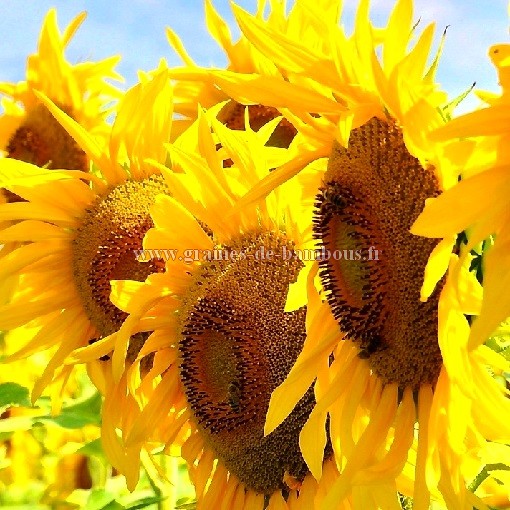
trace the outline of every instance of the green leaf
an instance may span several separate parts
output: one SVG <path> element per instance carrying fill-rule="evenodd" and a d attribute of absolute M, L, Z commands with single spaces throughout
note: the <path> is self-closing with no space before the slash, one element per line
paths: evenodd
<path fill-rule="evenodd" d="M 0 443 L 4 443 L 5 441 L 9 440 L 12 435 L 13 431 L 9 431 L 11 432 L 0 432 Z"/>
<path fill-rule="evenodd" d="M 472 91 L 477 83 L 473 83 L 468 89 L 455 98 L 442 109 L 442 113 L 444 120 L 448 121 L 451 120 L 453 113 L 455 109 Z"/>
<path fill-rule="evenodd" d="M 6 383 L 0 384 L 0 408 L 5 407 L 12 405 L 27 407 L 32 407 L 29 396 L 29 390 L 25 387 L 13 382 L 8 382 Z"/>
<path fill-rule="evenodd" d="M 102 443 L 100 437 L 86 444 L 79 449 L 75 452 L 88 456 L 94 456 L 102 458 L 105 456 L 102 446 Z"/>
<path fill-rule="evenodd" d="M 140 509 L 145 508 L 151 505 L 157 504 L 164 500 L 166 498 L 162 498 L 155 496 L 151 496 L 153 497 L 147 497 L 133 502 L 126 506 L 125 507 L 126 510 L 136 510 Z"/>
<path fill-rule="evenodd" d="M 76 404 L 63 408 L 61 414 L 57 416 L 48 415 L 38 418 L 42 420 L 50 421 L 64 428 L 75 429 L 80 428 L 86 425 L 100 425 L 101 395 L 96 391 L 92 396 Z"/>
<path fill-rule="evenodd" d="M 90 493 L 89 497 L 85 506 L 83 510 L 102 510 L 106 508 L 110 503 L 115 502 L 115 495 L 103 489 L 93 489 Z"/>
<path fill-rule="evenodd" d="M 491 471 L 503 470 L 504 471 L 510 471 L 510 466 L 502 463 L 498 463 L 494 464 L 488 464 L 481 470 L 468 487 L 471 492 L 475 492 L 478 487 L 490 476 Z"/>
<path fill-rule="evenodd" d="M 402 509 L 403 510 L 412 510 L 413 506 L 413 499 L 400 493 L 398 494 L 400 505 Z"/>
<path fill-rule="evenodd" d="M 196 508 L 196 501 L 195 501 L 190 498 L 182 498 L 177 501 L 177 504 L 175 508 L 177 510 L 195 510 Z"/>
<path fill-rule="evenodd" d="M 113 501 L 104 507 L 103 506 L 103 510 L 125 510 L 125 507 L 116 501 Z"/>

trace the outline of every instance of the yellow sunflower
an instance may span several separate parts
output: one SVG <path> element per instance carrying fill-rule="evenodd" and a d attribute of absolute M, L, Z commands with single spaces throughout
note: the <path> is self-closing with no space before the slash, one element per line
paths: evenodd
<path fill-rule="evenodd" d="M 112 111 L 112 101 L 121 97 L 121 92 L 105 80 L 123 80 L 113 69 L 120 57 L 113 57 L 97 62 L 84 62 L 72 65 L 65 59 L 64 52 L 67 45 L 85 18 L 87 13 L 78 14 L 62 34 L 58 28 L 55 8 L 51 9 L 45 17 L 38 44 L 38 52 L 29 57 L 27 63 L 26 81 L 15 83 L 0 83 L 1 105 L 4 113 L 0 117 L 0 150 L 5 156 L 48 168 L 89 171 L 89 160 L 86 154 L 58 122 L 37 96 L 37 92 L 43 93 L 100 141 L 101 136 L 105 143 L 108 130 L 106 118 Z"/>
<path fill-rule="evenodd" d="M 145 236 L 143 258 L 158 257 L 166 259 L 165 273 L 149 275 L 145 283 L 113 281 L 112 301 L 129 315 L 118 332 L 112 336 L 115 342 L 112 359 L 113 379 L 105 379 L 106 396 L 103 417 L 103 443 L 111 461 L 127 477 L 128 487 L 135 487 L 141 448 L 151 451 L 161 443 L 171 450 L 173 444 L 182 444 L 181 453 L 188 463 L 197 498 L 197 508 L 237 508 L 242 509 L 313 508 L 314 500 L 323 500 L 338 473 L 331 457 L 331 444 L 325 446 L 326 456 L 323 479 L 318 483 L 311 477 L 298 449 L 299 431 L 313 405 L 313 392 L 311 388 L 280 428 L 266 438 L 263 433 L 265 414 L 272 390 L 282 381 L 298 355 L 306 334 L 304 307 L 289 313 L 283 311 L 290 282 L 296 281 L 303 263 L 297 254 L 313 245 L 310 224 L 312 203 L 303 196 L 303 207 L 289 208 L 288 197 L 302 197 L 302 183 L 289 184 L 268 197 L 262 204 L 235 213 L 234 201 L 271 169 L 288 157 L 286 150 L 264 146 L 280 119 L 273 120 L 257 132 L 251 130 L 246 112 L 246 131 L 231 131 L 215 119 L 219 107 L 206 113 L 169 148 L 172 170 L 159 165 L 172 195 L 160 195 L 150 211 L 155 225 Z M 149 335 L 135 361 L 125 370 L 129 339 L 138 334 Z M 76 359 L 86 360 L 108 352 L 112 345 L 97 344 L 75 353 Z M 141 365 L 148 356 L 152 357 L 152 367 L 144 373 Z M 351 508 L 348 500 L 341 508 Z M 317 171 L 311 168 L 309 177 Z"/>
<path fill-rule="evenodd" d="M 199 66 L 190 56 L 176 33 L 168 27 L 167 37 L 170 44 L 183 61 L 184 67 L 171 68 L 171 76 L 175 81 L 175 112 L 183 117 L 174 124 L 180 133 L 196 119 L 198 105 L 208 108 L 231 98 L 225 90 L 219 89 L 211 78 L 207 68 Z M 243 35 L 234 43 L 229 26 L 214 8 L 211 0 L 205 0 L 205 15 L 207 28 L 210 34 L 222 49 L 228 62 L 227 67 L 229 71 L 248 75 L 257 74 L 270 80 L 276 93 L 281 91 L 287 76 L 269 57 L 259 50 Z M 327 53 L 329 49 L 329 42 L 315 25 L 302 25 L 302 12 L 304 8 L 298 2 L 287 18 L 285 2 L 278 0 L 270 3 L 267 18 L 263 17 L 267 2 L 259 0 L 256 17 L 275 29 L 283 31 Z M 281 114 L 277 109 L 261 103 L 230 101 L 219 114 L 220 120 L 231 129 L 244 129 L 244 105 L 248 105 L 251 127 L 256 130 L 269 121 Z M 285 117 L 280 122 L 267 144 L 286 147 L 290 144 L 296 133 L 296 129 Z M 322 15 L 334 19 L 338 19 L 339 7 L 336 2 L 321 2 Z M 308 92 L 304 87 L 301 91 L 308 98 Z"/>
<path fill-rule="evenodd" d="M 427 67 L 435 27 L 430 24 L 420 34 L 413 22 L 412 0 L 398 0 L 385 29 L 376 29 L 369 20 L 369 1 L 360 1 L 353 34 L 349 37 L 329 18 L 322 16 L 319 3 L 302 1 L 302 26 L 314 26 L 333 44 L 328 54 L 236 8 L 237 21 L 248 40 L 275 63 L 288 79 L 277 89 L 267 77 L 212 70 L 208 75 L 215 84 L 238 102 L 266 104 L 282 110 L 299 131 L 294 143 L 300 155 L 265 177 L 237 203 L 238 210 L 261 198 L 319 156 L 330 158 L 318 195 L 313 229 L 323 256 L 319 262 L 321 288 L 313 301 L 314 278 L 310 275 L 308 294 L 305 285 L 293 292 L 287 311 L 308 301 L 308 314 L 324 313 L 320 334 L 309 333 L 302 351 L 288 377 L 272 394 L 264 431 L 271 433 L 287 416 L 315 380 L 316 405 L 299 437 L 305 462 L 316 479 L 320 479 L 328 427 L 340 476 L 320 508 L 334 508 L 353 488 L 397 480 L 397 489 L 413 497 L 415 509 L 427 509 L 431 498 L 441 498 L 448 508 L 486 508 L 468 488 L 484 465 L 480 458 L 491 441 L 509 441 L 510 405 L 504 390 L 489 374 L 508 370 L 508 361 L 484 346 L 468 349 L 469 324 L 464 314 L 478 315 L 481 305 L 481 288 L 463 256 L 457 269 L 460 291 L 455 288 L 450 277 L 443 277 L 449 264 L 452 235 L 440 242 L 413 235 L 409 231 L 428 199 L 457 182 L 459 167 L 446 157 L 447 144 L 431 142 L 427 136 L 447 119 L 446 98 L 433 80 L 439 56 Z M 403 487 L 399 474 L 414 469 L 414 488 Z M 378 505 L 389 505 L 382 494 Z"/>
<path fill-rule="evenodd" d="M 143 162 L 148 157 L 163 163 L 167 157 L 162 144 L 169 139 L 172 119 L 172 92 L 166 69 L 162 69 L 154 78 L 129 90 L 121 101 L 116 119 L 112 127 L 107 148 L 44 95 L 36 93 L 41 102 L 69 132 L 97 168 L 92 174 L 78 170 L 49 170 L 9 158 L 0 159 L 0 185 L 22 198 L 24 202 L 0 204 L 0 220 L 16 222 L 0 230 L 0 243 L 20 243 L 2 258 L 1 281 L 8 277 L 16 276 L 12 299 L 0 305 L 0 330 L 8 331 L 26 327 L 26 343 L 7 359 L 11 361 L 54 347 L 56 351 L 35 386 L 32 395 L 34 401 L 52 380 L 64 385 L 72 369 L 62 363 L 73 350 L 114 332 L 121 325 L 125 315 L 109 302 L 110 280 L 121 278 L 143 281 L 151 271 L 158 271 L 158 263 L 140 264 L 133 250 L 141 248 L 143 235 L 152 225 L 148 210 L 156 194 L 165 191 L 166 187 L 158 172 Z"/>
<path fill-rule="evenodd" d="M 468 175 L 462 173 L 462 180 L 435 200 L 431 200 L 412 228 L 413 233 L 429 237 L 450 238 L 465 230 L 469 241 L 466 253 L 484 241 L 489 248 L 484 255 L 483 274 L 484 297 L 481 311 L 470 332 L 469 347 L 475 348 L 486 341 L 499 325 L 510 316 L 510 296 L 507 290 L 510 284 L 510 156 L 508 148 L 510 137 L 510 90 L 509 86 L 510 60 L 510 45 L 501 44 L 490 47 L 489 54 L 497 69 L 502 92 L 501 96 L 481 95 L 489 102 L 490 106 L 457 118 L 432 134 L 431 139 L 448 141 L 453 138 L 478 137 L 477 144 L 470 154 L 470 171 Z M 445 213 L 455 209 L 455 215 Z M 459 142 L 452 142 L 453 147 Z"/>

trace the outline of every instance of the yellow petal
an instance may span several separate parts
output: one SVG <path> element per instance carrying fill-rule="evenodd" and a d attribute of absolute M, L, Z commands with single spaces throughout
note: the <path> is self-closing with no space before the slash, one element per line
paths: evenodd
<path fill-rule="evenodd" d="M 200 458 L 198 463 L 197 470 L 197 477 L 194 483 L 197 497 L 200 497 L 204 492 L 208 481 L 209 481 L 213 468 L 215 457 L 215 455 L 211 449 L 205 449 Z"/>
<path fill-rule="evenodd" d="M 448 277 L 442 290 L 439 301 L 438 314 L 438 340 L 442 355 L 444 364 L 450 378 L 463 385 L 464 391 L 468 394 L 472 394 L 472 381 L 470 376 L 471 370 L 468 354 L 466 346 L 469 333 L 469 325 L 464 315 L 461 310 L 456 289 L 452 278 Z M 457 257 L 452 254 L 451 263 L 451 271 L 455 268 Z"/>
<path fill-rule="evenodd" d="M 152 432 L 153 424 L 163 421 L 169 409 L 174 401 L 179 388 L 179 380 L 174 372 L 168 372 L 157 386 L 148 402 L 134 421 L 125 443 L 127 447 L 140 443 L 141 444 L 149 438 Z"/>
<path fill-rule="evenodd" d="M 445 192 L 439 197 L 427 200 L 424 210 L 411 227 L 412 234 L 435 238 L 453 236 L 475 222 L 488 211 L 494 212 L 495 206 L 503 210 L 508 207 L 508 167 L 497 167 L 481 173 L 460 182 Z"/>
<path fill-rule="evenodd" d="M 467 315 L 480 315 L 483 298 L 483 287 L 478 281 L 475 274 L 469 270 L 465 265 L 462 265 L 456 282 L 458 291 L 458 296 L 461 312 Z"/>
<path fill-rule="evenodd" d="M 267 509 L 268 510 L 289 510 L 289 508 L 287 504 L 280 491 L 275 492 L 271 495 Z"/>
<path fill-rule="evenodd" d="M 278 109 L 287 108 L 304 112 L 314 112 L 326 114 L 338 114 L 347 110 L 343 105 L 327 97 L 304 86 L 288 82 L 276 77 L 250 74 L 238 74 L 227 71 L 216 71 L 213 75 L 214 82 L 219 87 L 230 97 L 243 104 L 257 104 L 261 102 L 265 105 L 274 107 Z"/>
<path fill-rule="evenodd" d="M 210 238 L 196 220 L 194 216 L 182 205 L 172 197 L 164 195 L 158 195 L 151 207 L 151 215 L 157 227 L 161 227 L 165 235 L 165 242 L 169 243 L 158 248 L 176 248 L 180 250 L 193 249 L 204 250 L 213 248 L 212 243 Z M 178 254 L 183 256 L 183 251 Z M 151 245 L 155 246 L 154 241 Z"/>
<path fill-rule="evenodd" d="M 66 360 L 66 364 L 89 363 L 102 357 L 109 354 L 113 350 L 115 343 L 115 335 L 111 335 L 104 338 L 99 339 L 90 345 L 75 350 L 70 357 Z"/>
<path fill-rule="evenodd" d="M 508 126 L 510 122 L 510 111 L 507 105 L 495 105 L 488 108 L 478 110 L 458 117 L 453 119 L 443 126 L 439 128 L 429 135 L 431 140 L 438 141 L 446 141 L 455 137 L 488 136 L 501 135 L 508 132 Z"/>
<path fill-rule="evenodd" d="M 227 485 L 219 510 L 230 510 L 237 507 L 234 506 L 234 501 L 236 492 L 238 485 L 234 482 L 234 478 L 230 476 L 229 482 Z"/>
<path fill-rule="evenodd" d="M 449 264 L 451 255 L 455 241 L 455 238 L 447 237 L 437 244 L 430 256 L 425 269 L 424 278 L 420 293 L 420 297 L 421 301 L 426 301 L 432 294 L 437 284 L 445 274 Z"/>
<path fill-rule="evenodd" d="M 116 430 L 119 418 L 127 411 L 130 411 L 129 407 L 134 404 L 125 396 L 125 380 L 121 381 L 116 386 L 110 378 L 105 386 L 110 390 L 105 397 L 102 416 L 103 418 L 101 430 L 101 437 L 103 448 L 108 458 L 113 465 L 126 476 L 128 488 L 133 492 L 139 475 L 140 459 L 140 448 L 138 445 L 129 449 L 125 449 L 121 440 L 118 436 Z"/>
<path fill-rule="evenodd" d="M 95 139 L 78 123 L 59 108 L 47 97 L 38 91 L 34 91 L 39 100 L 46 106 L 57 120 L 68 132 L 75 140 L 82 149 L 86 152 L 89 157 L 101 170 L 109 182 L 116 182 L 120 181 L 123 173 L 121 169 L 115 162 L 111 163 L 109 159 Z"/>
<path fill-rule="evenodd" d="M 322 149 L 324 153 L 314 150 L 308 151 L 304 151 L 291 160 L 272 172 L 260 181 L 235 204 L 234 212 L 238 211 L 264 198 L 272 191 L 285 182 L 293 177 L 310 163 L 317 159 L 329 155 L 327 147 Z"/>
<path fill-rule="evenodd" d="M 126 303 L 129 308 L 129 315 L 117 333 L 116 338 L 115 347 L 112 359 L 112 367 L 114 378 L 116 382 L 120 381 L 125 365 L 126 355 L 129 342 L 131 335 L 140 330 L 138 329 L 140 318 L 164 297 L 170 294 L 170 290 L 157 284 L 150 284 L 151 280 L 159 283 L 159 279 L 153 279 L 161 275 L 164 279 L 164 274 L 153 274 L 148 278 L 149 284 L 144 284 L 142 287 L 135 284 L 127 284 L 126 298 L 121 297 L 122 287 L 122 282 L 116 284 L 115 294 L 116 298 L 122 303 Z"/>
<path fill-rule="evenodd" d="M 131 300 L 147 285 L 143 282 L 128 280 L 111 280 L 111 289 L 110 299 L 115 306 L 120 309 L 129 313 Z"/>
<path fill-rule="evenodd" d="M 167 27 L 165 31 L 167 39 L 170 45 L 176 52 L 186 65 L 191 67 L 195 67 L 196 65 L 187 52 L 180 38 L 171 28 Z"/>
<path fill-rule="evenodd" d="M 430 492 L 427 485 L 426 478 L 426 466 L 428 454 L 428 434 L 430 414 L 432 405 L 433 395 L 432 387 L 427 386 L 420 388 L 418 399 L 418 416 L 419 430 L 418 447 L 415 476 L 415 485 L 413 497 L 413 510 L 428 510 L 430 503 Z"/>
<path fill-rule="evenodd" d="M 49 182 L 64 179 L 72 179 L 72 174 L 66 171 L 58 170 L 46 170 L 35 165 L 14 159 L 8 158 L 2 158 L 0 161 L 0 186 L 5 187 L 11 184 L 15 184 L 27 186 L 35 186 Z"/>
<path fill-rule="evenodd" d="M 46 241 L 50 239 L 64 239 L 69 238 L 69 233 L 62 229 L 54 225 L 42 221 L 30 220 L 26 220 L 15 224 L 1 231 L 0 232 L 0 242 L 10 242 L 14 241 L 29 242 Z"/>
<path fill-rule="evenodd" d="M 56 240 L 42 241 L 23 245 L 2 258 L 2 263 L 0 267 L 0 281 L 2 281 L 12 274 L 17 274 L 30 264 L 39 260 L 47 256 L 64 252 L 67 244 L 67 240 Z"/>
<path fill-rule="evenodd" d="M 391 13 L 387 28 L 388 36 L 385 40 L 383 47 L 383 51 L 382 56 L 386 73 L 389 73 L 404 57 L 412 27 L 413 7 L 412 0 L 399 0 L 396 4 Z"/>
<path fill-rule="evenodd" d="M 307 304 L 307 291 L 308 271 L 302 269 L 299 274 L 296 282 L 289 285 L 289 286 L 285 308 L 285 312 L 289 312 L 294 311 L 298 309 Z"/>
<path fill-rule="evenodd" d="M 503 321 L 510 317 L 510 294 L 508 290 L 510 287 L 510 236 L 506 240 L 502 234 L 496 239 L 496 243 L 492 248 L 488 250 L 485 256 L 485 266 L 483 287 L 484 296 L 479 317 L 474 321 L 471 331 L 469 342 L 469 347 L 473 348 L 485 342 L 489 337 Z M 510 229 L 507 224 L 506 230 L 510 234 Z"/>
<path fill-rule="evenodd" d="M 232 8 L 235 16 L 240 28 L 249 41 L 256 46 L 261 53 L 269 58 L 279 66 L 291 72 L 301 72 L 306 71 L 313 66 L 314 62 L 321 58 L 310 48 L 305 46 L 273 29 L 267 24 L 248 13 L 237 5 L 233 4 Z"/>
<path fill-rule="evenodd" d="M 394 437 L 393 441 L 387 453 L 380 462 L 372 466 L 355 476 L 353 480 L 355 484 L 363 485 L 386 481 L 390 484 L 401 473 L 408 456 L 414 437 L 414 428 L 416 417 L 414 401 L 411 388 L 407 387 L 404 392 L 404 396 L 398 410 L 396 419 Z"/>
<path fill-rule="evenodd" d="M 245 501 L 244 510 L 263 510 L 264 506 L 264 495 L 255 492 L 251 490 L 247 492 Z"/>
<path fill-rule="evenodd" d="M 82 345 L 88 340 L 90 332 L 88 325 L 88 321 L 80 318 L 67 333 L 61 340 L 57 351 L 50 360 L 41 376 L 36 382 L 33 389 L 31 397 L 33 402 L 38 399 L 44 390 L 51 382 L 56 371 L 60 369 L 64 365 L 64 361 L 73 350 Z"/>
<path fill-rule="evenodd" d="M 396 385 L 389 385 L 384 388 L 376 409 L 372 411 L 369 423 L 360 438 L 348 460 L 346 465 L 337 481 L 332 486 L 326 498 L 322 504 L 321 508 L 325 510 L 333 506 L 335 502 L 343 500 L 349 490 L 354 475 L 369 462 L 377 448 L 385 441 L 389 428 L 395 419 L 397 408 L 397 389 Z"/>
<path fill-rule="evenodd" d="M 303 457 L 310 471 L 316 480 L 320 479 L 322 475 L 322 471 L 325 445 L 327 439 L 325 427 L 328 409 L 342 394 L 348 386 L 348 381 L 352 376 L 352 366 L 350 362 L 352 358 L 343 360 L 343 366 L 334 377 L 325 393 L 320 398 L 316 395 L 317 403 L 304 426 L 303 427 L 299 437 L 299 442 Z"/>
<path fill-rule="evenodd" d="M 333 329 L 330 329 L 328 334 L 320 338 L 316 345 L 306 351 L 302 351 L 284 382 L 273 391 L 271 397 L 264 430 L 265 435 L 271 433 L 290 413 L 300 399 L 310 386 L 317 376 L 318 368 L 325 357 L 329 356 L 338 341 L 338 333 L 336 325 Z"/>
<path fill-rule="evenodd" d="M 63 45 L 67 45 L 81 25 L 86 18 L 87 14 L 85 11 L 77 15 L 65 29 L 62 35 L 62 39 Z"/>
<path fill-rule="evenodd" d="M 205 13 L 206 25 L 210 34 L 224 50 L 227 55 L 229 55 L 232 48 L 232 40 L 229 28 L 226 22 L 222 19 L 214 8 L 210 0 L 205 0 Z"/>

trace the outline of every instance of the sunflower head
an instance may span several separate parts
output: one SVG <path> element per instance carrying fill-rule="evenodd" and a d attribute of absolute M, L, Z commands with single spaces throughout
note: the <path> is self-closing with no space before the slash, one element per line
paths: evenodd
<path fill-rule="evenodd" d="M 318 196 L 315 220 L 315 233 L 324 250 L 324 256 L 320 263 L 322 282 L 326 289 L 331 308 L 343 331 L 361 347 L 360 355 L 369 358 L 374 369 L 385 382 L 418 388 L 422 383 L 435 383 L 441 366 L 441 357 L 437 341 L 437 318 L 438 292 L 424 304 L 419 299 L 426 262 L 437 242 L 412 235 L 409 230 L 422 209 L 426 199 L 436 196 L 440 191 L 433 167 L 423 168 L 417 159 L 410 155 L 404 143 L 400 129 L 393 122 L 374 118 L 363 126 L 352 131 L 347 150 L 337 144 L 330 159 L 323 186 Z"/>
<path fill-rule="evenodd" d="M 196 119 L 198 105 L 208 108 L 230 99 L 231 95 L 228 90 L 219 89 L 211 78 L 209 69 L 199 66 L 188 54 L 179 38 L 171 29 L 167 29 L 167 37 L 170 44 L 182 60 L 184 66 L 171 69 L 171 76 L 175 81 L 175 111 L 184 117 L 176 122 L 176 132 L 180 132 Z M 235 73 L 246 75 L 258 74 L 273 79 L 275 84 L 281 84 L 285 79 L 284 74 L 264 53 L 260 51 L 242 34 L 240 38 L 234 42 L 229 26 L 214 8 L 210 0 L 206 0 L 205 5 L 206 22 L 209 33 L 218 44 L 228 60 L 227 69 Z M 248 106 L 251 127 L 256 130 L 274 118 L 284 113 L 258 100 L 241 100 L 231 101 L 220 114 L 219 118 L 231 129 L 244 129 L 244 108 Z M 290 30 L 293 23 L 285 18 L 285 6 L 279 2 L 273 2 L 266 17 L 265 6 L 260 2 L 256 17 L 275 28 L 283 26 Z M 288 147 L 296 133 L 296 129 L 289 120 L 283 118 L 268 144 L 281 147 Z"/>
<path fill-rule="evenodd" d="M 267 438 L 263 434 L 265 415 L 271 393 L 284 379 L 302 347 L 305 336 L 305 309 L 286 313 L 284 308 L 289 285 L 295 282 L 303 263 L 295 256 L 292 244 L 280 233 L 255 232 L 240 236 L 227 247 L 217 247 L 218 253 L 222 250 L 240 254 L 238 260 L 225 263 L 212 261 L 203 265 L 187 293 L 181 315 L 183 323 L 179 342 L 181 379 L 191 412 L 203 438 L 230 471 L 250 489 L 267 494 L 286 487 L 283 478 L 285 471 L 300 481 L 306 475 L 307 469 L 301 457 L 297 443 L 298 434 L 313 403 L 311 391 L 280 429 Z M 262 258 L 262 249 L 275 254 L 288 253 L 290 261 L 284 261 L 280 257 Z"/>
<path fill-rule="evenodd" d="M 311 200 L 302 200 L 308 214 L 290 206 L 290 202 L 302 194 L 293 182 L 263 202 L 242 210 L 236 208 L 236 200 L 273 167 L 289 158 L 288 150 L 265 145 L 280 119 L 275 119 L 257 131 L 251 129 L 247 113 L 245 130 L 231 130 L 216 119 L 217 108 L 200 115 L 196 124 L 169 147 L 173 170 L 158 165 L 165 177 L 171 196 L 159 196 L 151 211 L 154 226 L 145 237 L 144 250 L 162 254 L 165 246 L 176 255 L 167 258 L 165 273 L 150 275 L 144 285 L 128 286 L 123 282 L 114 283 L 113 298 L 129 315 L 117 336 L 112 368 L 118 375 L 119 396 L 126 386 L 139 407 L 132 426 L 113 414 L 107 420 L 107 427 L 122 426 L 126 446 L 114 441 L 107 446 L 119 458 L 119 469 L 130 475 L 131 446 L 143 447 L 146 440 L 168 442 L 187 426 L 191 434 L 181 447 L 196 482 L 198 503 L 213 508 L 223 486 L 259 500 L 288 497 L 304 484 L 312 492 L 309 472 L 299 450 L 299 433 L 315 401 L 311 387 L 296 409 L 279 429 L 269 436 L 264 435 L 265 415 L 272 391 L 283 381 L 298 355 L 306 336 L 306 308 L 285 312 L 288 290 L 299 278 L 305 264 L 297 254 L 297 250 L 313 244 L 309 224 L 313 205 Z M 133 334 L 150 328 L 152 332 L 133 364 L 124 371 L 128 343 Z M 154 367 L 138 381 L 137 365 L 148 352 L 154 353 Z M 149 427 L 145 416 L 157 405 L 157 428 Z M 210 488 L 205 490 L 197 479 L 211 479 Z M 217 459 L 215 470 L 207 459 Z M 197 461 L 201 475 L 194 477 Z"/>
<path fill-rule="evenodd" d="M 125 315 L 110 302 L 110 280 L 127 280 L 144 281 L 149 274 L 156 272 L 161 268 L 161 261 L 156 260 L 145 263 L 137 260 L 136 252 L 141 249 L 144 235 L 153 225 L 149 213 L 150 208 L 158 194 L 167 192 L 162 176 L 152 176 L 141 181 L 129 180 L 116 186 L 104 196 L 100 196 L 87 208 L 78 228 L 73 243 L 73 273 L 77 288 L 81 296 L 88 316 L 104 337 L 113 333 L 122 325 Z"/>
<path fill-rule="evenodd" d="M 156 261 L 147 264 L 139 260 L 137 250 L 141 250 L 143 237 L 152 224 L 148 211 L 157 194 L 167 192 L 163 179 L 154 168 L 144 161 L 150 157 L 161 162 L 167 157 L 162 152 L 163 143 L 168 140 L 172 120 L 171 109 L 172 90 L 166 70 L 162 69 L 152 80 L 136 85 L 123 97 L 106 146 L 102 139 L 90 133 L 42 93 L 36 92 L 40 104 L 81 148 L 94 165 L 94 173 L 75 170 L 51 170 L 9 158 L 0 159 L 0 185 L 23 199 L 21 203 L 2 203 L 3 218 L 12 222 L 1 230 L 0 239 L 11 247 L 3 258 L 3 286 L 14 284 L 13 298 L 0 306 L 0 330 L 10 330 L 37 323 L 37 328 L 26 333 L 27 341 L 10 359 L 16 359 L 57 345 L 55 353 L 34 390 L 33 399 L 53 380 L 63 383 L 76 361 L 94 361 L 107 355 L 113 348 L 97 341 L 117 331 L 126 315 L 109 302 L 110 280 L 121 279 L 136 282 L 143 281 L 150 273 L 160 271 L 164 265 Z M 100 344 L 91 357 L 63 361 L 76 350 L 87 346 L 90 342 Z M 130 360 L 135 359 L 144 342 L 142 335 L 134 338 L 130 346 Z M 125 129 L 126 118 L 135 119 L 139 119 L 129 129 Z M 148 106 L 139 111 L 138 107 L 141 103 Z"/>
<path fill-rule="evenodd" d="M 64 52 L 67 45 L 85 17 L 85 13 L 78 15 L 70 24 L 62 34 L 58 28 L 55 9 L 51 9 L 45 17 L 39 40 L 38 51 L 28 58 L 26 80 L 16 84 L 0 83 L 0 93 L 4 94 L 2 101 L 4 112 L 0 117 L 0 149 L 6 156 L 50 169 L 69 169 L 89 171 L 89 160 L 86 153 L 64 129 L 37 96 L 39 92 L 48 97 L 72 118 L 85 128 L 97 136 L 98 140 L 107 133 L 106 117 L 111 113 L 111 103 L 122 95 L 115 87 L 106 82 L 107 79 L 122 79 L 113 69 L 119 58 L 113 57 L 100 62 L 85 62 L 73 65 L 65 59 Z"/>

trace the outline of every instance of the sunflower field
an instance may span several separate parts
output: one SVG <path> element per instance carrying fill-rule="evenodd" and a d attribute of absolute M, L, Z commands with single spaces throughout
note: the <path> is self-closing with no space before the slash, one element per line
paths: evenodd
<path fill-rule="evenodd" d="M 166 38 L 181 64 L 170 66 L 163 57 L 155 69 L 139 71 L 135 85 L 124 87 L 117 56 L 71 62 L 65 53 L 87 15 L 81 12 L 62 30 L 54 7 L 46 12 L 35 52 L 28 56 L 22 81 L 0 83 L 0 508 L 34 510 L 379 510 L 501 510 L 510 507 L 510 44 L 493 42 L 487 52 L 495 71 L 494 93 L 472 87 L 452 98 L 437 80 L 447 36 L 414 12 L 413 0 L 394 0 L 384 26 L 372 21 L 370 0 L 354 0 L 356 12 L 351 32 L 344 29 L 343 0 L 258 0 L 255 13 L 231 3 L 236 26 L 230 27 L 210 0 L 204 0 L 204 24 L 229 63 L 223 67 L 197 64 L 174 29 L 167 27 Z M 478 97 L 478 106 L 458 111 L 472 97 Z"/>

